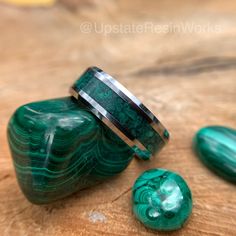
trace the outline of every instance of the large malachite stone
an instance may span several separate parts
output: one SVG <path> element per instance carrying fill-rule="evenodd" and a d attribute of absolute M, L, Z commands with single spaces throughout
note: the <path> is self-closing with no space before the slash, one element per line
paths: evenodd
<path fill-rule="evenodd" d="M 133 211 L 136 217 L 147 227 L 152 229 L 169 231 L 174 230 L 181 228 L 188 218 L 192 210 L 192 199 L 191 192 L 188 186 L 182 177 L 175 173 L 164 169 L 151 169 L 141 174 L 134 184 L 132 197 L 133 203 Z"/>
<path fill-rule="evenodd" d="M 236 130 L 230 128 L 219 126 L 211 126 L 200 129 L 194 137 L 194 148 L 198 156 L 203 163 L 210 169 L 220 176 L 229 181 L 236 183 Z"/>
<path fill-rule="evenodd" d="M 48 203 L 71 194 L 83 188 L 93 185 L 122 171 L 127 167 L 132 158 L 134 151 L 99 120 L 76 101 L 69 97 L 36 102 L 19 107 L 10 120 L 8 128 L 8 138 L 18 181 L 21 188 L 26 197 L 32 202 L 37 204 Z"/>

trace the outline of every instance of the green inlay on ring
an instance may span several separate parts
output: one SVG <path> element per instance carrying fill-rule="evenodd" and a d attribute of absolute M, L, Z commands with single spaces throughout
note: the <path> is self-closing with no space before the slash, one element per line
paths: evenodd
<path fill-rule="evenodd" d="M 127 129 L 129 133 L 144 145 L 150 153 L 148 155 L 146 150 L 145 153 L 135 147 L 136 153 L 137 155 L 142 156 L 143 159 L 150 159 L 151 154 L 155 154 L 161 150 L 165 143 L 161 137 L 152 127 L 145 118 L 136 111 L 128 102 L 123 100 L 121 97 L 105 84 L 101 81 L 95 77 L 95 73 L 99 70 L 95 68 L 87 70 L 73 86 L 77 91 L 82 90 L 88 94 L 91 97 L 98 103 L 115 118 L 117 119 L 121 126 Z M 165 130 L 163 136 L 167 138 L 170 136 L 167 130 Z"/>
<path fill-rule="evenodd" d="M 81 189 L 95 184 L 98 182 L 122 172 L 127 166 L 133 157 L 134 151 L 98 119 L 92 114 L 86 110 L 83 106 L 73 99 L 67 97 L 65 98 L 55 99 L 32 103 L 23 106 L 17 109 L 10 121 L 8 127 L 8 139 L 19 185 L 27 198 L 32 202 L 37 204 L 48 203 L 69 195 Z"/>

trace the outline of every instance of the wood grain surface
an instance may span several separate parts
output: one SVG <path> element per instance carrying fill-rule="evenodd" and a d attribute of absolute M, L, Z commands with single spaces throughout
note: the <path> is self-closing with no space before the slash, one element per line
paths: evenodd
<path fill-rule="evenodd" d="M 5 5 L 0 5 L 0 155 L 0 231 L 2 236 L 49 235 L 176 235 L 236 235 L 236 187 L 212 174 L 195 156 L 191 148 L 192 138 L 196 131 L 203 126 L 217 124 L 236 128 L 236 26 L 236 1 L 200 1 L 194 0 L 186 1 L 154 0 L 142 1 L 112 0 L 98 1 L 61 1 L 52 8 L 22 9 Z M 148 106 L 160 119 L 171 132 L 171 142 L 156 158 L 149 162 L 142 162 L 135 159 L 125 171 L 115 178 L 89 189 L 84 190 L 51 205 L 41 206 L 32 205 L 25 199 L 17 184 L 6 138 L 6 126 L 11 115 L 18 106 L 33 101 L 65 96 L 68 94 L 68 88 L 80 73 L 89 65 L 96 65 L 113 75 Z M 170 169 L 179 173 L 185 178 L 192 191 L 194 203 L 193 212 L 187 225 L 181 230 L 170 233 L 155 232 L 146 228 L 134 218 L 131 209 L 131 185 L 143 170 L 157 167 Z M 110 28 L 129 27 L 133 24 L 141 28 L 126 33 Z M 92 32 L 82 32 L 85 24 L 92 25 Z M 183 26 L 192 23 L 192 29 L 183 30 Z M 106 25 L 106 31 L 100 29 Z"/>

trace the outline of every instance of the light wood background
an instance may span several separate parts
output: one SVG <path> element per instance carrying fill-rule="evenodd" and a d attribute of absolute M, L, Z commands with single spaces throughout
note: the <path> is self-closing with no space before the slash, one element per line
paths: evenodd
<path fill-rule="evenodd" d="M 140 173 L 149 168 L 166 168 L 180 173 L 186 180 L 192 191 L 194 203 L 193 213 L 187 225 L 181 230 L 168 234 L 175 235 L 236 235 L 236 187 L 216 176 L 203 166 L 191 150 L 192 137 L 201 126 L 217 124 L 236 128 L 236 1 L 202 1 L 192 0 L 188 1 L 154 0 L 142 1 L 113 0 L 96 1 L 62 1 L 52 8 L 22 9 L 0 4 L 0 54 L 1 58 L 0 69 L 0 231 L 2 236 L 49 235 L 162 235 L 167 234 L 148 230 L 134 218 L 131 209 L 131 186 Z M 82 191 L 53 204 L 45 206 L 32 205 L 23 196 L 17 184 L 6 138 L 6 126 L 11 115 L 18 106 L 33 101 L 68 95 L 68 88 L 80 73 L 89 65 L 96 65 L 113 75 L 144 102 L 160 119 L 171 132 L 171 142 L 155 159 L 149 162 L 132 161 L 129 167 L 119 176 L 95 187 Z M 100 32 L 83 33 L 81 27 L 87 22 L 100 28 L 103 23 L 107 27 L 121 24 L 125 27 L 131 24 L 141 25 L 138 32 L 114 32 L 106 35 Z M 176 27 L 180 27 L 191 24 L 193 29 L 160 32 L 150 29 L 150 25 Z M 147 30 L 141 28 L 145 25 L 149 25 Z"/>

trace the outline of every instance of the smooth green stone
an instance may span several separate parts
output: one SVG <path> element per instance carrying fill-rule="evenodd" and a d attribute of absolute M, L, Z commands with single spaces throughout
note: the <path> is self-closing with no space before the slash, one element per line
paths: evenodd
<path fill-rule="evenodd" d="M 192 197 L 191 192 L 188 186 L 182 177 L 175 173 L 164 169 L 152 169 L 142 173 L 138 178 L 135 183 L 133 187 L 132 199 L 133 201 L 133 211 L 136 217 L 147 227 L 152 229 L 169 231 L 174 230 L 181 228 L 188 218 L 192 210 Z"/>
<path fill-rule="evenodd" d="M 229 128 L 221 126 L 211 126 L 200 129 L 194 137 L 193 145 L 194 143 L 194 148 L 198 156 L 207 167 L 212 170 L 217 174 L 227 180 L 236 183 L 236 130 Z"/>
<path fill-rule="evenodd" d="M 69 97 L 42 101 L 28 104 L 18 108 L 10 120 L 8 127 L 8 139 L 18 181 L 23 192 L 29 201 L 37 204 L 48 203 L 69 195 L 79 190 L 95 184 L 103 180 L 122 172 L 127 166 L 133 157 L 134 151 L 90 112 L 75 100 Z"/>

